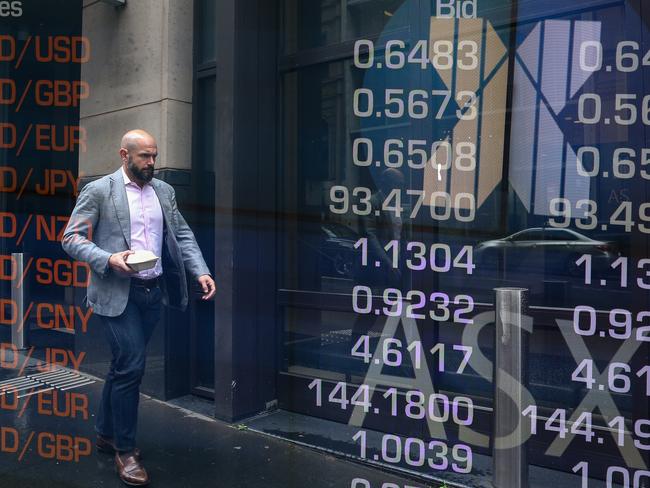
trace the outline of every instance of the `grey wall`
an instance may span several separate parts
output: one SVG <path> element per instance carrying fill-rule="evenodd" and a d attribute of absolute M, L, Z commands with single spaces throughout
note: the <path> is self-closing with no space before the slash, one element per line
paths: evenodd
<path fill-rule="evenodd" d="M 90 97 L 81 104 L 81 125 L 87 129 L 88 151 L 80 155 L 79 171 L 81 176 L 90 177 L 110 173 L 119 166 L 119 142 L 123 133 L 132 128 L 142 128 L 153 134 L 158 141 L 159 156 L 158 169 L 178 169 L 189 170 L 191 165 L 192 97 L 193 0 L 130 0 L 125 7 L 117 8 L 99 1 L 85 0 L 83 12 L 83 32 L 91 41 L 91 60 L 82 66 L 82 79 L 90 83 Z"/>

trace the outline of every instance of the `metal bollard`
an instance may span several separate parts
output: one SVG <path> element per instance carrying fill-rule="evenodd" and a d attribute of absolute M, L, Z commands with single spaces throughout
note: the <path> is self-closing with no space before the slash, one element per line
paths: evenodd
<path fill-rule="evenodd" d="M 528 380 L 527 366 L 529 337 L 523 326 L 523 319 L 527 312 L 528 298 L 528 290 L 521 288 L 496 288 L 496 329 L 494 389 L 494 424 L 493 439 L 499 439 L 510 435 L 518 429 L 521 413 L 518 408 L 521 403 L 523 392 L 500 382 L 512 381 L 513 385 L 526 385 Z M 521 442 L 516 442 L 513 447 L 502 448 L 493 445 L 493 483 L 496 488 L 528 488 L 528 467 L 526 437 L 522 431 Z M 503 372 L 513 378 L 502 377 Z M 509 391 L 512 399 L 504 390 Z M 516 396 L 518 401 L 512 401 Z"/>
<path fill-rule="evenodd" d="M 12 281 L 11 286 L 11 297 L 17 309 L 17 316 L 11 331 L 11 340 L 18 350 L 27 349 L 27 344 L 26 338 L 27 334 L 27 324 L 24 323 L 25 319 L 24 314 L 25 298 L 27 282 L 21 282 L 24 270 L 24 253 L 12 253 L 12 262 L 15 263 L 16 269 L 15 277 Z M 20 282 L 20 287 L 18 286 Z"/>

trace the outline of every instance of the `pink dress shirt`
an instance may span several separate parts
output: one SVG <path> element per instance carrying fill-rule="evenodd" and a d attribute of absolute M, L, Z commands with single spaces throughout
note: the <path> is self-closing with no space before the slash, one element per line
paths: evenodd
<path fill-rule="evenodd" d="M 129 205 L 130 216 L 131 250 L 149 250 L 159 257 L 162 255 L 163 235 L 163 218 L 161 205 L 151 184 L 147 183 L 141 189 L 137 183 L 131 181 L 122 167 L 122 172 Z M 162 266 L 160 258 L 153 269 L 138 272 L 135 276 L 142 279 L 151 279 L 162 275 Z"/>

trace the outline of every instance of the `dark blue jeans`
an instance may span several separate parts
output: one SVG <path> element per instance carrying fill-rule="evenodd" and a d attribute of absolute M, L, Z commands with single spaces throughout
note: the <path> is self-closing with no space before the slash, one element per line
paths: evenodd
<path fill-rule="evenodd" d="M 116 317 L 102 317 L 106 337 L 110 346 L 112 358 L 104 386 L 95 428 L 98 434 L 104 437 L 113 439 L 113 443 L 119 451 L 129 451 L 135 448 L 140 387 L 145 368 L 146 347 L 162 312 L 162 290 L 157 286 L 149 289 L 139 284 L 132 284 L 127 305 L 123 313 Z"/>

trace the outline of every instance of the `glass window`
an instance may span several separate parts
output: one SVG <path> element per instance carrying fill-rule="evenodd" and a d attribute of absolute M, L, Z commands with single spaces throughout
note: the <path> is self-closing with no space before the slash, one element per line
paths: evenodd
<path fill-rule="evenodd" d="M 216 2 L 213 0 L 200 0 L 194 4 L 199 10 L 198 20 L 200 24 L 198 32 L 199 37 L 198 42 L 198 59 L 199 65 L 216 61 L 216 35 L 214 27 L 216 19 Z"/>
<path fill-rule="evenodd" d="M 511 241 L 539 241 L 543 240 L 544 236 L 542 229 L 532 229 L 520 232 L 511 237 Z"/>
<path fill-rule="evenodd" d="M 197 99 L 201 101 L 197 108 L 198 114 L 198 125 L 196 129 L 199 135 L 196 139 L 198 145 L 194 146 L 198 156 L 195 161 L 202 171 L 212 171 L 215 155 L 214 134 L 216 130 L 216 75 L 204 77 L 198 79 L 198 90 Z"/>
<path fill-rule="evenodd" d="M 284 54 L 292 54 L 301 51 L 330 46 L 347 41 L 351 41 L 361 38 L 376 37 L 384 30 L 387 24 L 391 23 L 391 29 L 405 28 L 408 24 L 402 16 L 399 23 L 392 22 L 396 12 L 405 4 L 405 0 L 284 0 L 283 16 L 284 26 Z"/>
<path fill-rule="evenodd" d="M 544 232 L 544 239 L 551 241 L 569 241 L 588 240 L 588 238 L 586 237 L 570 231 L 560 230 L 556 230 L 546 229 Z"/>
<path fill-rule="evenodd" d="M 530 444 L 535 462 L 577 485 L 619 476 L 623 485 L 635 475 L 625 455 L 644 456 L 643 452 L 594 431 L 644 421 L 648 418 L 645 337 L 633 335 L 648 314 L 650 209 L 646 181 L 648 106 L 644 60 L 648 64 L 647 22 L 635 2 L 518 2 L 514 10 L 511 1 L 441 2 L 416 0 L 401 2 L 360 1 L 316 2 L 315 15 L 305 21 L 305 3 L 284 2 L 284 58 L 309 60 L 283 73 L 282 235 L 283 380 L 298 391 L 321 392 L 319 408 L 308 407 L 311 414 L 376 430 L 382 435 L 458 438 L 468 443 L 473 454 L 488 453 L 501 386 L 527 398 L 512 414 L 536 431 Z M 529 349 L 515 359 L 529 374 L 503 384 L 492 372 L 516 326 L 496 327 L 495 288 L 525 289 L 527 310 L 523 318 Z M 481 442 L 448 420 L 446 437 L 429 424 L 421 403 L 435 394 L 469 398 L 477 408 L 470 429 L 484 435 Z M 342 409 L 342 383 L 348 395 L 370 387 L 369 402 L 379 413 L 359 412 L 350 401 Z M 383 410 L 394 390 L 404 396 L 405 409 Z M 308 408 L 286 397 L 282 404 L 300 412 Z M 344 226 L 346 238 L 336 237 L 331 225 Z"/>

